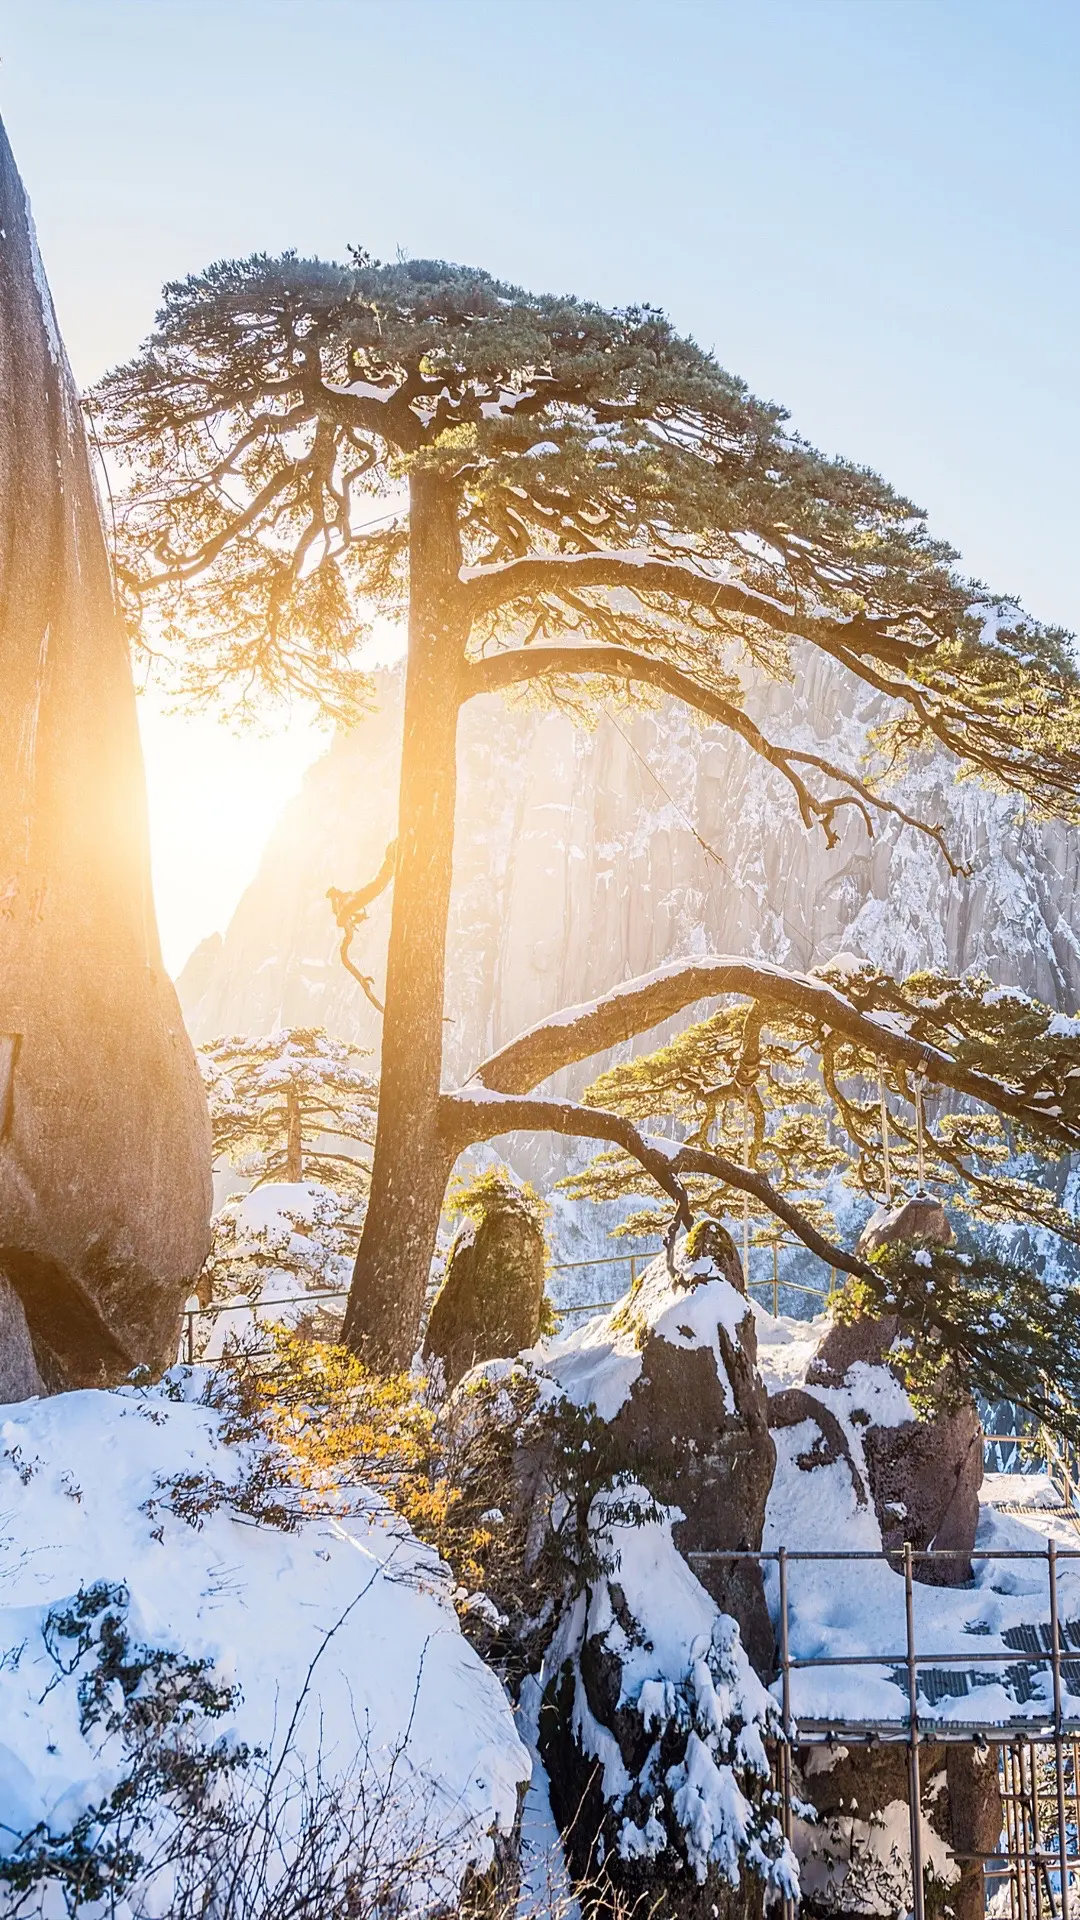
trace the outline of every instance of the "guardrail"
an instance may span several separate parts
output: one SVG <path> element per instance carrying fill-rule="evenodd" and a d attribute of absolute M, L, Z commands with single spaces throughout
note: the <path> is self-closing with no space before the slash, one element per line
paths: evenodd
<path fill-rule="evenodd" d="M 1033 1777 L 1017 1791 L 1005 1766 L 1006 1845 L 998 1853 L 952 1856 L 981 1862 L 990 1880 L 1011 1876 L 1018 1882 L 1010 1907 L 1015 1920 L 1039 1913 L 1043 1881 L 1052 1917 L 1056 1910 L 1047 1865 L 1056 1865 L 1058 1881 L 1057 1917 L 1069 1920 L 1071 1884 L 1080 1866 L 1080 1712 L 1065 1714 L 1063 1663 L 1077 1664 L 1064 1638 L 1080 1643 L 1080 1628 L 1059 1618 L 1058 1562 L 1080 1560 L 1080 1549 L 1063 1549 L 1051 1538 L 1044 1549 L 915 1549 L 908 1543 L 896 1550 L 687 1551 L 686 1559 L 696 1567 L 739 1562 L 778 1567 L 777 1659 L 781 1692 L 781 1728 L 777 1755 L 783 1829 L 790 1842 L 793 1826 L 792 1752 L 798 1746 L 904 1744 L 908 1751 L 908 1801 L 913 1920 L 926 1920 L 919 1751 L 926 1742 L 998 1746 L 999 1756 L 1024 1752 L 1042 1746 L 1053 1753 L 1052 1790 L 1040 1793 Z M 1047 1642 L 1037 1650 L 920 1652 L 916 1638 L 915 1563 L 1027 1561 L 1042 1561 L 1047 1567 L 1048 1623 L 1031 1622 L 1030 1632 Z M 870 1561 L 890 1564 L 903 1573 L 905 1621 L 904 1648 L 845 1655 L 792 1656 L 790 1646 L 790 1574 L 796 1564 Z M 1032 1694 L 1031 1705 L 1043 1710 L 1003 1720 L 1000 1714 L 961 1722 L 951 1711 L 946 1719 L 919 1712 L 918 1677 L 920 1668 L 960 1668 L 962 1675 L 1000 1665 L 1013 1670 L 1050 1669 L 1051 1712 Z M 870 1666 L 890 1668 L 903 1676 L 904 1708 L 892 1719 L 860 1720 L 843 1715 L 795 1718 L 791 1675 L 811 1669 L 860 1669 Z M 1047 1849 L 1040 1842 L 1039 1805 L 1050 1804 L 1057 1845 Z M 1034 1899 L 1018 1898 L 1020 1874 Z M 941 1592 L 941 1587 L 926 1584 L 921 1592 Z"/>
<path fill-rule="evenodd" d="M 752 1260 L 748 1269 L 747 1291 L 754 1295 L 764 1292 L 771 1300 L 771 1310 L 775 1316 L 780 1313 L 780 1293 L 787 1292 L 818 1300 L 825 1306 L 837 1290 L 838 1268 L 828 1267 L 829 1286 L 816 1287 L 782 1278 L 779 1272 L 779 1255 L 782 1248 L 802 1248 L 801 1241 L 791 1238 L 772 1242 L 751 1252 L 771 1253 L 771 1276 L 764 1280 L 753 1277 Z M 630 1282 L 633 1286 L 639 1270 L 650 1263 L 663 1248 L 658 1247 L 650 1252 L 599 1256 L 591 1260 L 554 1264 L 551 1270 L 555 1274 L 612 1266 L 628 1267 Z M 604 1311 L 616 1302 L 610 1300 L 576 1303 L 554 1308 L 561 1319 L 572 1315 Z"/>
<path fill-rule="evenodd" d="M 190 1364 L 195 1359 L 195 1328 L 197 1322 L 232 1313 L 255 1315 L 262 1305 L 265 1312 L 284 1306 L 328 1304 L 347 1300 L 347 1290 L 312 1290 L 305 1293 L 256 1304 L 246 1301 L 211 1302 L 208 1306 L 184 1309 L 181 1357 Z M 837 1269 L 829 1267 L 829 1287 L 817 1287 L 782 1279 L 779 1274 L 780 1247 L 799 1247 L 802 1243 L 791 1238 L 758 1250 L 772 1253 L 772 1276 L 765 1280 L 749 1278 L 748 1291 L 759 1295 L 763 1290 L 770 1297 L 774 1315 L 779 1313 L 779 1296 L 782 1290 L 815 1299 L 826 1305 L 836 1290 Z M 597 1256 L 591 1259 L 553 1263 L 550 1270 L 553 1276 L 606 1268 L 624 1268 L 632 1288 L 640 1274 L 664 1249 L 658 1246 L 651 1250 Z M 561 1321 L 580 1315 L 590 1315 L 608 1310 L 618 1299 L 618 1294 L 600 1301 L 574 1302 L 554 1307 L 555 1316 Z"/>

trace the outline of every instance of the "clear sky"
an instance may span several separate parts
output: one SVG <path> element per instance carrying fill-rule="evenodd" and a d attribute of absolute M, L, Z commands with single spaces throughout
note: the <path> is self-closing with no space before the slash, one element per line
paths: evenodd
<path fill-rule="evenodd" d="M 320 0 L 0 0 L 0 105 L 33 201 L 45 259 L 77 377 L 85 383 L 134 348 L 151 321 L 160 284 L 220 256 L 291 247 L 341 256 L 349 244 L 466 260 L 529 286 L 660 305 L 823 447 L 872 464 L 924 506 L 976 575 L 1023 598 L 1034 613 L 1080 629 L 1077 328 L 1080 280 L 1080 0 Z M 318 742 L 295 717 L 276 739 L 236 746 L 212 729 L 152 716 L 147 729 L 159 907 L 170 962 L 223 920 L 253 867 L 266 825 Z"/>

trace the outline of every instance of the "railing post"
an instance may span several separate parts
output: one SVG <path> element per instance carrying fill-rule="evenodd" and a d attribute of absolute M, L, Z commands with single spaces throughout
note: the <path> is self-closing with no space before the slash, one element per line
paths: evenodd
<path fill-rule="evenodd" d="M 1048 1572 L 1050 1596 L 1051 1656 L 1053 1687 L 1055 1768 L 1060 1878 L 1060 1897 L 1059 1910 L 1062 1920 L 1069 1920 L 1070 1908 L 1068 1855 L 1063 1746 L 1061 1654 L 1057 1575 L 1057 1543 L 1052 1537 L 1047 1544 Z"/>
<path fill-rule="evenodd" d="M 195 1357 L 194 1346 L 194 1312 L 188 1308 L 185 1313 L 185 1351 L 187 1364 L 193 1365 Z"/>
<path fill-rule="evenodd" d="M 921 1835 L 921 1791 L 917 1697 L 917 1668 L 914 1623 L 912 1550 L 910 1542 L 904 1544 L 904 1566 L 909 1725 L 909 1805 L 912 1884 L 912 1920 L 925 1920 L 925 1903 Z"/>
<path fill-rule="evenodd" d="M 780 1750 L 782 1809 L 782 1830 L 789 1845 L 791 1840 L 791 1752 L 792 1730 L 790 1687 L 790 1662 L 788 1616 L 787 1549 L 781 1545 L 778 1556 L 780 1649 L 782 1696 L 782 1742 Z M 793 1920 L 795 1903 L 785 1897 L 783 1904 L 783 1920 Z"/>
<path fill-rule="evenodd" d="M 774 1241 L 772 1249 L 772 1256 L 773 1278 L 772 1284 L 773 1298 L 773 1314 L 774 1318 L 778 1317 L 778 1244 Z"/>

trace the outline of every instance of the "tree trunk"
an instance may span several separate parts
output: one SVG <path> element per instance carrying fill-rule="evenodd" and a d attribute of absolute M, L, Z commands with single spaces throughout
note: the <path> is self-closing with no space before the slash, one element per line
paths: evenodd
<path fill-rule="evenodd" d="M 434 474 L 417 472 L 410 479 L 410 613 L 394 898 L 388 951 L 379 1107 L 369 1202 L 343 1329 L 343 1340 L 376 1367 L 406 1367 L 414 1352 L 446 1185 L 454 1156 L 438 1130 L 437 1107 L 442 1074 L 445 946 L 452 873 L 456 784 L 456 718 L 462 697 L 467 618 L 456 604 L 461 556 L 454 489 Z"/>
<path fill-rule="evenodd" d="M 303 1177 L 301 1114 L 298 1087 L 290 1082 L 286 1094 L 287 1140 L 285 1177 L 287 1182 L 299 1183 Z"/>

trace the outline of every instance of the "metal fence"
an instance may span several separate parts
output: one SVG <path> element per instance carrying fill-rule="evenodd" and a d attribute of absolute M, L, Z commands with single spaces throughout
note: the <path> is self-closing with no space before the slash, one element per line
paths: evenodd
<path fill-rule="evenodd" d="M 302 1305 L 313 1309 L 347 1301 L 347 1290 L 315 1290 L 260 1303 L 240 1299 L 184 1309 L 180 1357 L 190 1363 L 197 1357 L 196 1325 L 230 1315 L 271 1318 L 280 1308 Z M 816 1287 L 780 1278 L 778 1257 L 782 1247 L 801 1247 L 798 1241 L 788 1240 L 751 1250 L 771 1255 L 771 1274 L 765 1279 L 750 1277 L 747 1290 L 755 1297 L 765 1295 L 775 1316 L 780 1310 L 780 1293 L 791 1292 L 826 1305 L 837 1288 L 837 1269 L 829 1268 L 828 1286 Z M 599 1256 L 588 1260 L 553 1263 L 550 1271 L 553 1277 L 603 1269 L 620 1270 L 630 1288 L 662 1249 L 659 1245 L 651 1250 Z M 620 1296 L 616 1292 L 603 1299 L 554 1306 L 555 1316 L 562 1322 L 608 1310 Z"/>
<path fill-rule="evenodd" d="M 913 1549 L 910 1544 L 893 1551 L 688 1551 L 687 1560 L 698 1566 L 746 1562 L 778 1567 L 777 1661 L 781 1694 L 781 1730 L 774 1758 L 785 1836 L 792 1839 L 794 1810 L 793 1759 L 801 1748 L 903 1744 L 907 1750 L 908 1820 L 913 1920 L 926 1920 L 926 1893 L 922 1827 L 921 1751 L 928 1741 L 997 1749 L 1003 1820 L 997 1852 L 952 1856 L 980 1863 L 989 1895 L 1007 1885 L 1010 1920 L 1070 1919 L 1080 1862 L 1080 1639 L 1080 1622 L 1063 1624 L 1059 1612 L 1058 1567 L 1061 1560 L 1080 1561 L 1080 1549 L 1062 1549 L 1051 1539 L 1044 1550 Z M 915 1624 L 915 1567 L 924 1563 L 1044 1561 L 1047 1569 L 1048 1622 L 1033 1622 L 1029 1630 L 1036 1647 L 1003 1652 L 919 1650 Z M 890 1563 L 904 1577 L 905 1645 L 862 1654 L 793 1657 L 790 1648 L 790 1576 L 796 1563 L 872 1562 Z M 1028 1709 L 1009 1719 L 973 1717 L 966 1722 L 919 1711 L 919 1671 L 928 1668 L 968 1672 L 999 1664 L 1015 1674 L 1050 1671 L 1051 1714 L 1039 1713 L 1036 1691 L 1029 1685 Z M 794 1717 L 791 1676 L 810 1669 L 857 1669 L 890 1667 L 901 1682 L 903 1707 L 894 1718 Z M 1065 1712 L 1066 1678 L 1078 1710 Z"/>
<path fill-rule="evenodd" d="M 793 1293 L 826 1305 L 837 1289 L 838 1269 L 828 1267 L 828 1285 L 817 1287 L 782 1278 L 779 1269 L 780 1252 L 786 1248 L 805 1250 L 799 1240 L 781 1239 L 756 1247 L 751 1243 L 748 1267 L 747 1291 L 755 1297 L 763 1296 L 770 1302 L 773 1315 L 779 1315 L 781 1293 Z M 622 1268 L 632 1286 L 640 1273 L 663 1249 L 658 1245 L 652 1251 L 600 1256 L 590 1260 L 553 1264 L 552 1274 L 563 1274 L 600 1268 Z M 604 1300 L 570 1304 L 554 1309 L 560 1318 L 603 1311 L 614 1304 L 615 1297 Z M 754 1254 L 771 1256 L 768 1278 L 754 1277 Z"/>

